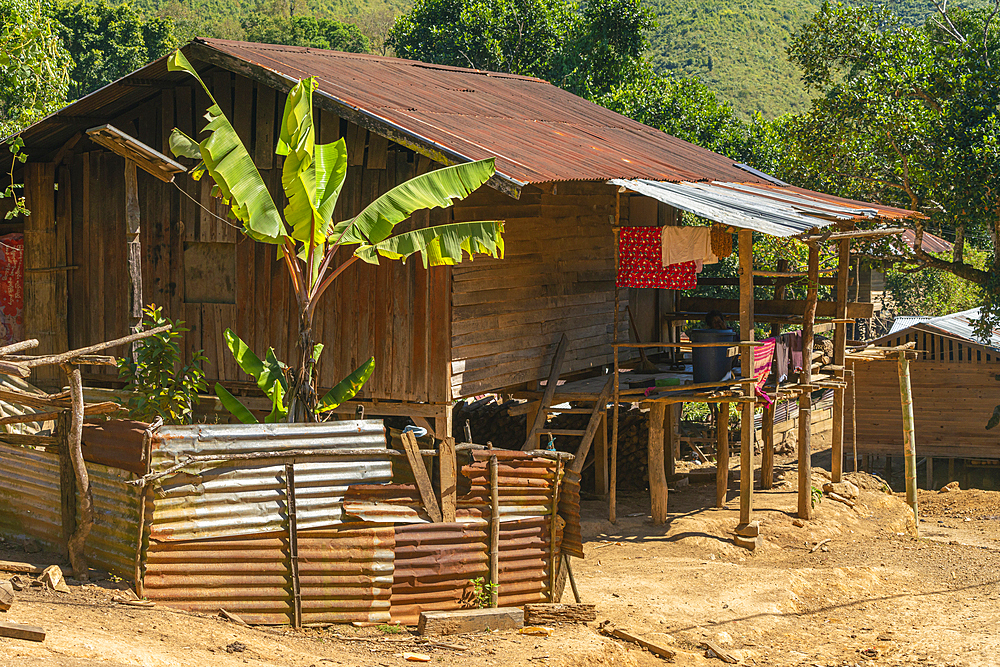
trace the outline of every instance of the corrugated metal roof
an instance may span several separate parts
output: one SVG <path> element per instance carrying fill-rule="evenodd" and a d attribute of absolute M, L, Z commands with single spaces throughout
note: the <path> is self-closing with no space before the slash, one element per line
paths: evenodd
<path fill-rule="evenodd" d="M 961 338 L 1000 350 L 1000 330 L 996 329 L 992 330 L 988 339 L 984 341 L 976 336 L 974 328 L 975 324 L 980 318 L 980 307 L 930 319 L 923 323 L 923 326 L 932 327 Z"/>
<path fill-rule="evenodd" d="M 937 253 L 944 252 L 952 252 L 954 245 L 950 242 L 929 232 L 924 232 L 922 246 L 925 251 Z M 905 243 L 911 247 L 915 247 L 916 237 L 915 231 L 906 229 L 900 237 Z"/>
<path fill-rule="evenodd" d="M 790 188 L 766 184 L 715 181 L 711 183 L 689 182 L 670 183 L 643 179 L 636 180 L 612 179 L 611 183 L 706 219 L 740 228 L 749 229 L 778 237 L 789 237 L 838 222 L 866 219 L 901 219 L 914 214 L 909 211 L 831 197 L 799 188 Z"/>
<path fill-rule="evenodd" d="M 190 464 L 182 471 L 155 482 L 155 505 L 151 535 L 153 540 L 185 540 L 239 535 L 282 530 L 285 526 L 285 463 L 259 460 L 230 460 Z M 377 419 L 306 424 L 281 424 L 164 426 L 154 435 L 151 451 L 151 471 L 162 471 L 192 455 L 232 455 L 301 450 L 386 449 L 383 423 Z M 390 457 L 376 458 L 366 455 L 295 462 L 295 485 L 298 527 L 302 529 L 334 525 L 343 521 L 343 497 L 349 485 L 389 483 L 392 478 Z"/>
<path fill-rule="evenodd" d="M 886 335 L 890 335 L 902 330 L 918 324 L 927 322 L 933 318 L 925 316 L 900 316 L 895 318 L 889 331 Z"/>

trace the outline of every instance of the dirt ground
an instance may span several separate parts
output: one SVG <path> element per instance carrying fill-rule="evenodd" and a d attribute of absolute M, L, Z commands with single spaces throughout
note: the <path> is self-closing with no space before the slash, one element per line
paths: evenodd
<path fill-rule="evenodd" d="M 796 504 L 794 468 L 785 467 L 775 489 L 754 495 L 754 516 L 761 521 L 760 547 L 752 553 L 733 545 L 730 537 L 739 513 L 735 491 L 725 509 L 713 509 L 714 485 L 691 485 L 673 490 L 667 526 L 650 524 L 648 497 L 620 498 L 617 525 L 608 523 L 606 503 L 585 500 L 583 514 L 587 558 L 573 563 L 583 601 L 598 605 L 598 618 L 675 648 L 677 665 L 724 665 L 719 659 L 705 657 L 702 641 L 713 640 L 746 665 L 822 667 L 903 665 L 970 666 L 999 664 L 1000 648 L 1000 491 L 920 492 L 920 539 L 912 535 L 912 513 L 899 497 L 886 494 L 875 477 L 855 478 L 863 490 L 856 509 L 826 498 L 816 506 L 815 519 L 801 527 L 793 524 Z M 27 587 L 0 620 L 43 626 L 48 634 L 42 643 L 0 638 L 0 666 L 260 666 L 405 665 L 404 652 L 426 653 L 436 665 L 647 666 L 666 662 L 635 646 L 599 635 L 595 624 L 557 626 L 550 637 L 525 636 L 509 631 L 446 638 L 467 650 L 430 646 L 406 629 L 339 626 L 318 630 L 244 628 L 218 618 L 177 612 L 159 604 L 152 608 L 131 607 L 112 600 L 119 584 L 103 581 L 86 585 L 73 584 L 68 594 Z M 37 560 L 45 555 L 0 550 L 0 559 Z M 824 473 L 817 469 L 813 484 L 821 485 Z M 826 538 L 825 548 L 810 550 Z"/>

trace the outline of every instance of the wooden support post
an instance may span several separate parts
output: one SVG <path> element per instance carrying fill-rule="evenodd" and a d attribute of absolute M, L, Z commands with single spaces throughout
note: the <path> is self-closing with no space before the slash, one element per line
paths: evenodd
<path fill-rule="evenodd" d="M 285 463 L 285 495 L 287 519 L 287 528 L 289 548 L 289 569 L 292 597 L 292 628 L 300 628 L 302 624 L 302 611 L 301 588 L 299 573 L 297 531 L 297 516 L 295 495 L 294 464 Z"/>
<path fill-rule="evenodd" d="M 141 323 L 143 301 L 142 292 L 141 249 L 139 236 L 140 232 L 140 212 L 138 196 L 136 164 L 130 160 L 125 160 L 125 200 L 127 253 L 130 288 L 130 330 L 135 333 Z M 135 345 L 132 349 L 133 359 L 135 354 Z"/>
<path fill-rule="evenodd" d="M 72 460 L 70 454 L 70 435 L 72 428 L 72 420 L 71 411 L 61 411 L 57 420 L 56 431 L 59 442 L 60 486 L 62 532 L 65 549 L 65 556 L 69 555 L 68 546 L 76 527 L 76 513 L 77 509 L 76 490 L 76 479 Z"/>
<path fill-rule="evenodd" d="M 836 294 L 836 319 L 834 337 L 834 365 L 843 367 L 845 363 L 847 323 L 839 320 L 847 319 L 848 288 L 850 267 L 850 239 L 846 238 L 839 242 Z M 842 482 L 844 451 L 844 413 L 845 389 L 837 386 L 834 391 L 832 416 L 833 420 L 832 429 L 831 476 L 833 483 Z M 835 370 L 835 377 L 841 381 L 845 378 L 844 370 Z"/>
<path fill-rule="evenodd" d="M 574 460 L 568 468 L 574 472 L 581 473 L 593 442 L 603 422 L 603 417 L 606 413 L 606 406 L 612 392 L 612 385 L 613 379 L 609 376 L 601 393 L 596 401 L 580 443 L 574 455 Z"/>
<path fill-rule="evenodd" d="M 648 471 L 651 505 L 652 520 L 654 525 L 661 525 L 665 523 L 667 515 L 667 509 L 668 491 L 664 465 L 664 423 L 666 407 L 663 403 L 651 403 L 649 413 L 648 440 Z"/>
<path fill-rule="evenodd" d="M 600 418 L 601 419 L 594 442 L 595 456 L 595 494 L 601 497 L 607 496 L 609 487 L 608 470 L 608 424 L 606 406 Z"/>
<path fill-rule="evenodd" d="M 489 582 L 492 584 L 490 606 L 494 608 L 498 607 L 499 573 L 499 533 L 500 525 L 499 502 L 498 461 L 496 455 L 489 457 L 488 464 L 490 480 L 490 499 L 491 503 L 490 518 L 489 563 Z"/>
<path fill-rule="evenodd" d="M 811 449 L 811 392 L 803 391 L 799 398 L 798 459 L 798 517 L 808 520 L 812 518 Z M 811 383 L 811 361 L 814 344 L 814 327 L 818 296 L 819 264 L 819 250 L 817 244 L 809 244 L 808 263 L 808 284 L 802 336 L 803 366 L 800 376 L 800 382 L 807 385 Z"/>
<path fill-rule="evenodd" d="M 560 561 L 560 551 L 557 537 L 559 500 L 562 480 L 564 472 L 564 463 L 561 459 L 556 462 L 556 474 L 553 489 L 553 495 L 552 506 L 549 513 L 550 520 L 549 531 L 549 563 L 548 602 L 553 603 L 557 602 L 556 595 L 557 583 L 557 571 Z"/>
<path fill-rule="evenodd" d="M 913 512 L 915 524 L 915 529 L 919 534 L 919 517 L 917 501 L 916 468 L 915 435 L 914 417 L 909 365 L 909 361 L 906 357 L 906 352 L 900 350 L 898 360 L 898 371 L 903 422 L 906 498 Z"/>
<path fill-rule="evenodd" d="M 454 438 L 446 437 L 441 441 L 439 452 L 439 488 L 442 519 L 443 523 L 452 523 L 456 521 L 457 496 L 457 464 Z"/>
<path fill-rule="evenodd" d="M 453 436 L 453 407 L 449 404 L 442 407 L 438 414 L 434 418 L 434 433 L 437 438 L 441 439 Z"/>
<path fill-rule="evenodd" d="M 528 406 L 526 416 L 526 425 L 525 438 L 529 437 L 537 417 L 541 409 L 542 401 L 533 401 L 528 403 Z"/>
<path fill-rule="evenodd" d="M 852 451 L 853 471 L 857 473 L 858 469 L 857 434 L 857 417 L 856 388 L 855 364 L 852 360 L 850 371 L 850 386 L 851 390 L 850 407 L 850 412 L 852 427 Z"/>
<path fill-rule="evenodd" d="M 774 419 L 776 402 L 772 402 L 771 404 L 764 407 L 762 418 L 762 430 L 763 448 L 761 474 L 761 489 L 770 489 L 773 487 L 774 465 Z"/>
<path fill-rule="evenodd" d="M 679 456 L 679 450 L 680 440 L 676 431 L 677 427 L 677 409 L 681 407 L 681 404 L 666 405 L 664 431 L 665 473 L 668 480 L 672 478 L 676 471 L 676 461 Z"/>
<path fill-rule="evenodd" d="M 434 523 L 442 523 L 442 515 L 436 499 L 427 469 L 423 462 L 416 439 L 412 432 L 404 432 L 401 436 L 404 451 L 412 471 L 421 499 L 428 514 Z"/>
<path fill-rule="evenodd" d="M 726 504 L 729 479 L 729 427 L 730 403 L 721 403 L 717 422 L 717 477 L 716 481 L 717 507 L 722 508 Z"/>
<path fill-rule="evenodd" d="M 752 230 L 740 229 L 738 237 L 740 270 L 740 336 L 742 341 L 754 341 L 754 316 L 753 259 Z M 749 524 L 752 512 L 753 474 L 754 455 L 753 457 L 754 404 L 749 402 L 742 403 L 741 426 L 740 497 L 740 524 Z M 751 346 L 742 346 L 741 351 L 741 374 L 743 379 L 754 377 L 753 350 Z M 747 385 L 741 385 L 742 393 L 753 397 L 754 389 Z"/>
<path fill-rule="evenodd" d="M 89 581 L 89 570 L 86 559 L 84 546 L 93 524 L 94 517 L 89 476 L 82 452 L 82 433 L 84 413 L 84 404 L 81 374 L 79 368 L 70 364 L 61 364 L 70 389 L 71 411 L 70 425 L 67 434 L 67 447 L 76 479 L 77 512 L 75 529 L 67 544 L 67 548 L 75 579 L 82 581 Z"/>

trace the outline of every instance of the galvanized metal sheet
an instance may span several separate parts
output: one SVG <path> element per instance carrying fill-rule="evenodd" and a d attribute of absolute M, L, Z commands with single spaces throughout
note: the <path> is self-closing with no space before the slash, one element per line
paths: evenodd
<path fill-rule="evenodd" d="M 620 186 L 706 219 L 740 228 L 749 229 L 778 237 L 789 237 L 817 228 L 822 228 L 839 221 L 879 218 L 900 219 L 915 214 L 908 211 L 836 198 L 799 188 L 716 180 L 711 183 L 685 181 L 672 183 L 643 179 L 611 179 L 609 183 Z"/>
<path fill-rule="evenodd" d="M 185 610 L 214 613 L 222 609 L 236 612 L 249 623 L 278 625 L 290 623 L 292 612 L 291 577 L 287 535 L 278 533 L 185 541 L 151 542 L 146 558 L 145 593 L 150 598 Z M 303 530 L 298 533 L 299 571 L 304 624 L 359 621 L 388 622 L 391 590 L 393 584 L 394 532 L 392 527 L 353 523 L 341 525 L 329 530 Z"/>
<path fill-rule="evenodd" d="M 193 464 L 180 472 L 155 482 L 151 538 L 159 541 L 201 539 L 252 534 L 283 530 L 287 520 L 284 464 L 265 460 L 234 460 Z M 362 420 L 309 424 L 201 425 L 162 428 L 153 438 L 151 458 L 152 471 L 165 470 L 189 455 L 214 455 L 225 456 L 301 450 L 385 449 L 384 429 L 380 420 Z M 295 462 L 295 489 L 298 526 L 302 529 L 335 525 L 344 521 L 342 500 L 347 489 L 352 484 L 388 483 L 391 479 L 390 456 L 364 455 Z"/>
<path fill-rule="evenodd" d="M 57 454 L 25 448 L 0 445 L 0 531 L 5 537 L 17 539 L 34 539 L 56 551 L 62 551 L 65 545 L 62 532 L 59 461 Z M 87 463 L 94 508 L 94 524 L 85 544 L 85 551 L 91 566 L 103 569 L 129 580 L 133 580 L 139 528 L 139 490 L 124 483 L 134 475 L 112 467 Z"/>
<path fill-rule="evenodd" d="M 85 460 L 122 469 L 141 475 L 146 473 L 148 463 L 145 459 L 144 434 L 149 425 L 141 422 L 124 420 L 92 420 L 84 423 L 82 434 L 82 450 Z"/>

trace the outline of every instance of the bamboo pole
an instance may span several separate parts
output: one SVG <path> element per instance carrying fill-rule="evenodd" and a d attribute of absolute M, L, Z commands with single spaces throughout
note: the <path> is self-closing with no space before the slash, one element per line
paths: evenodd
<path fill-rule="evenodd" d="M 490 500 L 491 504 L 490 523 L 489 562 L 490 591 L 490 606 L 494 608 L 498 607 L 499 587 L 499 530 L 500 526 L 498 478 L 498 458 L 494 455 L 489 458 L 488 462 L 490 481 Z"/>
<path fill-rule="evenodd" d="M 616 190 L 615 221 L 613 232 L 614 265 L 615 271 L 613 330 L 613 406 L 612 429 L 610 448 L 609 520 L 612 524 L 616 523 L 617 462 L 619 423 L 620 382 L 619 371 L 619 324 L 620 292 L 617 279 L 620 264 L 619 247 L 620 209 L 621 189 Z"/>
<path fill-rule="evenodd" d="M 549 573 L 548 600 L 551 604 L 556 602 L 557 569 L 560 561 L 559 557 L 560 551 L 557 547 L 557 533 L 558 511 L 562 478 L 564 473 L 564 464 L 560 459 L 556 464 L 556 472 L 553 493 L 552 507 L 550 512 L 549 541 Z"/>
<path fill-rule="evenodd" d="M 810 391 L 804 390 L 799 396 L 798 453 L 798 517 L 807 520 L 812 518 L 811 450 L 811 415 L 812 407 Z M 802 337 L 803 368 L 800 377 L 800 384 L 810 385 L 812 377 L 811 362 L 814 343 L 813 339 L 815 316 L 818 298 L 818 275 L 819 253 L 817 244 L 810 244 L 808 258 L 809 276 Z"/>
<path fill-rule="evenodd" d="M 840 240 L 837 272 L 836 299 L 836 316 L 839 320 L 835 323 L 834 346 L 834 365 L 843 366 L 845 362 L 846 344 L 846 325 L 845 321 L 847 310 L 848 286 L 850 259 L 850 246 L 851 242 L 849 238 Z M 834 388 L 833 408 L 831 480 L 836 483 L 842 481 L 844 453 L 844 412 L 845 392 L 844 388 Z M 836 379 L 844 380 L 844 370 L 835 370 Z"/>
<path fill-rule="evenodd" d="M 763 450 L 761 468 L 761 489 L 771 489 L 773 486 L 774 468 L 774 422 L 775 408 L 777 397 L 775 397 L 775 401 L 764 407 L 762 418 L 762 428 Z"/>
<path fill-rule="evenodd" d="M 853 470 L 856 474 L 858 471 L 858 465 L 857 461 L 858 457 L 857 448 L 857 419 L 856 390 L 855 362 L 852 360 L 850 373 L 851 379 L 851 408 L 852 430 L 852 448 Z"/>
<path fill-rule="evenodd" d="M 898 359 L 898 370 L 903 420 L 904 452 L 905 466 L 906 498 L 913 512 L 915 524 L 915 529 L 919 535 L 919 515 L 917 501 L 915 436 L 914 418 L 910 378 L 909 363 L 905 352 L 900 351 Z"/>
<path fill-rule="evenodd" d="M 717 500 L 716 505 L 720 508 L 724 507 L 727 499 L 729 471 L 729 425 L 730 403 L 726 402 L 720 404 L 717 420 L 717 468 L 716 491 Z"/>

